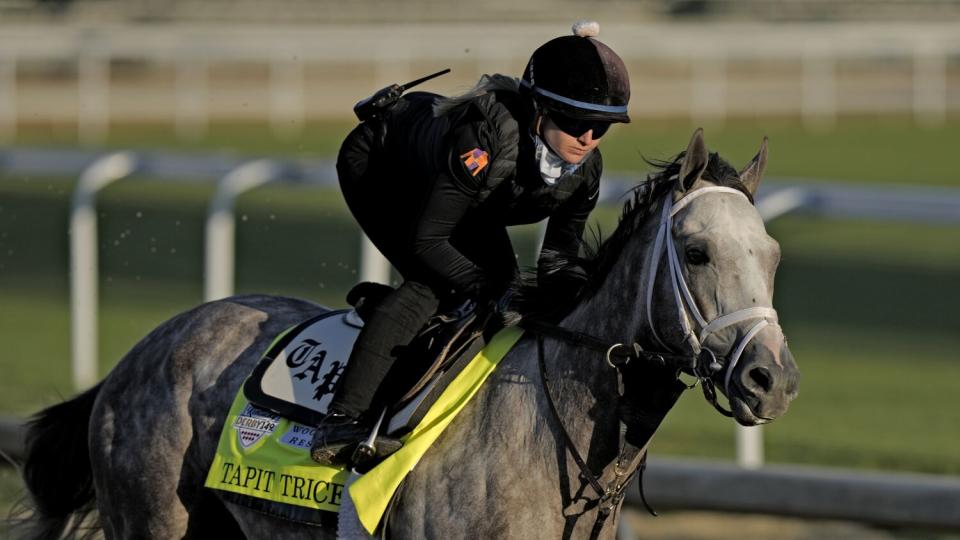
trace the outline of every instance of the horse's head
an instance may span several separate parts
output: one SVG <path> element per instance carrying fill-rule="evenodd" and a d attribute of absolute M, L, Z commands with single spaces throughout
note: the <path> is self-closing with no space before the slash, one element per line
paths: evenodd
<path fill-rule="evenodd" d="M 675 350 L 699 352 L 698 374 L 711 388 L 715 385 L 727 396 L 734 416 L 740 424 L 749 425 L 766 423 L 783 414 L 797 393 L 799 373 L 773 308 L 774 277 L 780 258 L 780 246 L 767 233 L 753 201 L 767 161 L 767 147 L 765 139 L 756 157 L 739 174 L 716 154 L 708 154 L 701 129 L 697 129 L 679 163 L 679 171 L 660 208 L 658 229 L 648 260 L 654 270 L 648 277 L 646 298 L 648 319 L 656 341 Z"/>

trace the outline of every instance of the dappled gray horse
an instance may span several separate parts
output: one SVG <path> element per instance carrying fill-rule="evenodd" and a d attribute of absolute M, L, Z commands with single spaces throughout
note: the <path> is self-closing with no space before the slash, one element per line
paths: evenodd
<path fill-rule="evenodd" d="M 619 492 L 640 465 L 646 442 L 679 392 L 678 371 L 663 359 L 695 359 L 687 374 L 697 377 L 716 406 L 714 387 L 727 396 L 733 416 L 743 425 L 763 424 L 783 414 L 797 392 L 798 372 L 772 308 L 774 276 L 780 253 L 751 202 L 766 163 L 766 145 L 740 174 L 715 154 L 708 154 L 699 129 L 685 152 L 637 187 L 616 231 L 589 260 L 577 261 L 589 275 L 587 286 L 571 298 L 550 300 L 568 307 L 552 317 L 543 316 L 509 352 L 481 390 L 431 448 L 402 485 L 388 523 L 386 535 L 402 538 L 613 538 L 620 498 L 602 497 L 596 490 Z M 97 511 L 107 538 L 177 538 L 212 534 L 258 538 L 328 538 L 333 532 L 283 521 L 222 501 L 203 485 L 228 409 L 242 383 L 278 333 L 327 309 L 301 300 L 264 296 L 241 296 L 201 305 L 162 324 L 134 347 L 95 389 L 41 412 L 32 425 L 24 474 L 34 502 L 31 537 L 55 538 L 64 530 L 73 534 L 81 516 Z M 532 288 L 517 295 L 521 318 L 536 306 Z M 614 515 L 604 524 L 601 514 Z"/>

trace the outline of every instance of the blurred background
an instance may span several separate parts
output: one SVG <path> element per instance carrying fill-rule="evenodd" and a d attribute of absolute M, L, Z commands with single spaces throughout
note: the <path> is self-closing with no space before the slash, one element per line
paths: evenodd
<path fill-rule="evenodd" d="M 17 419 L 71 395 L 85 379 L 71 371 L 71 209 L 80 177 L 98 170 L 122 179 L 96 193 L 96 319 L 92 317 L 98 380 L 146 333 L 171 316 L 204 301 L 205 292 L 205 227 L 220 178 L 257 159 L 245 172 L 275 180 L 232 200 L 236 262 L 218 290 L 291 295 L 341 307 L 345 293 L 365 272 L 363 243 L 335 185 L 332 164 L 339 143 L 354 124 L 351 105 L 382 87 L 451 67 L 452 73 L 417 88 L 448 95 L 465 91 L 485 72 L 519 76 L 532 50 L 585 17 L 601 22 L 600 38 L 624 58 L 632 77 L 631 124 L 614 127 L 601 144 L 609 182 L 643 180 L 647 167 L 642 158 L 669 158 L 684 148 L 694 127 L 705 126 L 708 146 L 739 168 L 755 154 L 764 135 L 771 139 L 766 191 L 772 198 L 767 227 L 784 249 L 774 300 L 802 373 L 801 393 L 788 414 L 753 438 L 752 455 L 737 455 L 744 435 L 694 393 L 684 396 L 654 440 L 653 456 L 727 461 L 748 468 L 796 465 L 957 481 L 960 474 L 960 319 L 960 181 L 955 160 L 960 147 L 960 0 L 695 0 L 513 1 L 413 0 L 0 0 L 0 416 Z M 643 538 L 826 538 L 957 537 L 956 531 L 754 516 L 742 507 L 737 515 L 672 511 L 658 521 L 629 515 L 635 533 Z M 514 232 L 520 261 L 531 263 L 538 229 L 529 226 Z M 15 468 L 0 468 L 2 510 L 20 494 Z M 622 201 L 613 198 L 594 214 L 595 227 L 612 232 Z"/>

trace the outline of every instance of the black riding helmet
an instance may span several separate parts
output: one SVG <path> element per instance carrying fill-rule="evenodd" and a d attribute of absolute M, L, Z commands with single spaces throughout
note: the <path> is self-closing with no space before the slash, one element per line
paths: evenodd
<path fill-rule="evenodd" d="M 599 26 L 596 22 L 580 21 L 573 26 L 574 35 L 552 39 L 534 51 L 524 71 L 521 83 L 523 90 L 530 93 L 535 105 L 540 111 L 555 112 L 575 120 L 629 123 L 630 119 L 627 113 L 630 91 L 629 77 L 623 61 L 612 49 L 594 38 L 599 32 Z"/>

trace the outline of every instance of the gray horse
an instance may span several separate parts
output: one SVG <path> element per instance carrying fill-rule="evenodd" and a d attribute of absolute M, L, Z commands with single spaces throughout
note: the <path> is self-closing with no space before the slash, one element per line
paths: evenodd
<path fill-rule="evenodd" d="M 83 534 L 95 514 L 107 538 L 169 538 L 217 536 L 261 538 L 334 538 L 334 532 L 280 520 L 221 500 L 203 485 L 229 406 L 242 383 L 278 332 L 327 310 L 306 301 L 266 296 L 240 296 L 201 305 L 162 324 L 137 344 L 96 388 L 39 413 L 31 424 L 24 475 L 34 504 L 26 537 L 53 538 Z M 716 154 L 708 154 L 699 129 L 685 152 L 640 184 L 625 209 L 619 227 L 588 262 L 588 285 L 568 302 L 570 307 L 552 321 L 557 328 L 612 346 L 709 359 L 711 367 L 695 369 L 703 384 L 725 393 L 736 421 L 744 425 L 759 425 L 782 415 L 797 392 L 798 372 L 772 308 L 773 283 L 780 252 L 751 202 L 766 163 L 766 141 L 755 159 L 740 174 Z M 602 352 L 556 335 L 530 331 L 509 352 L 481 390 L 443 434 L 402 485 L 384 532 L 399 538 L 613 538 L 619 498 L 610 521 L 598 520 L 603 505 L 585 477 L 592 474 L 601 486 L 620 486 L 640 465 L 642 452 L 634 452 L 624 461 L 622 423 L 639 422 L 655 429 L 666 410 L 652 416 L 643 408 L 649 397 L 675 391 L 678 372 L 634 359 L 638 375 L 611 368 Z"/>

